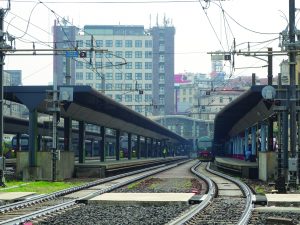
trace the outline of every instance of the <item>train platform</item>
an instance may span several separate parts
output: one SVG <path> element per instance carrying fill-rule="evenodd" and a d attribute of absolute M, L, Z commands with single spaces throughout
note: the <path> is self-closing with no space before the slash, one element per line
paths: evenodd
<path fill-rule="evenodd" d="M 101 162 L 99 160 L 88 160 L 87 159 L 85 163 L 75 163 L 75 176 L 80 178 L 81 177 L 97 177 L 102 178 L 107 176 L 107 175 L 115 173 L 126 170 L 135 169 L 141 168 L 145 166 L 153 166 L 157 164 L 163 163 L 167 163 L 184 159 L 188 158 L 184 156 L 179 156 L 177 157 L 155 158 L 133 159 L 130 160 L 126 159 L 115 160 L 111 159 Z"/>
<path fill-rule="evenodd" d="M 226 157 L 215 157 L 215 161 L 214 162 L 216 167 L 219 169 L 231 172 L 236 173 L 242 176 L 243 177 L 253 179 L 257 179 L 258 177 L 258 162 L 250 162 L 239 159 L 232 158 Z"/>
<path fill-rule="evenodd" d="M 256 205 L 262 205 L 267 206 L 272 208 L 273 207 L 298 207 L 300 212 L 300 194 L 258 194 L 260 195 L 255 195 L 253 201 Z"/>
<path fill-rule="evenodd" d="M 13 202 L 24 200 L 33 196 L 37 193 L 34 192 L 1 192 L 0 195 L 0 201 L 4 201 Z"/>
<path fill-rule="evenodd" d="M 195 194 L 193 193 L 106 193 L 101 195 L 100 195 L 88 200 L 88 204 L 116 204 L 116 201 L 118 204 L 135 205 L 144 204 L 149 204 L 153 205 L 154 204 L 158 205 L 165 204 L 177 204 L 188 205 L 190 200 Z"/>

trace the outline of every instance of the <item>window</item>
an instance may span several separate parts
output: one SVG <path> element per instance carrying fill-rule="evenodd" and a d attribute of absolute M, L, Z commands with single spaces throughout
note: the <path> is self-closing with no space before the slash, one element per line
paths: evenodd
<path fill-rule="evenodd" d="M 145 80 L 152 80 L 152 73 L 145 73 Z"/>
<path fill-rule="evenodd" d="M 113 85 L 111 83 L 107 83 L 106 85 L 105 83 L 105 90 L 112 90 Z"/>
<path fill-rule="evenodd" d="M 229 97 L 229 102 L 233 101 L 232 100 L 232 97 Z"/>
<path fill-rule="evenodd" d="M 132 90 L 132 84 L 125 84 L 125 90 Z"/>
<path fill-rule="evenodd" d="M 132 73 L 125 73 L 125 80 L 132 80 Z"/>
<path fill-rule="evenodd" d="M 96 83 L 95 86 L 96 90 L 102 90 L 102 84 L 100 83 Z"/>
<path fill-rule="evenodd" d="M 132 47 L 132 40 L 125 40 L 125 47 Z"/>
<path fill-rule="evenodd" d="M 115 90 L 122 90 L 122 83 L 116 83 L 115 86 Z"/>
<path fill-rule="evenodd" d="M 117 51 L 116 50 L 115 55 L 119 57 L 123 57 L 123 52 L 121 51 Z"/>
<path fill-rule="evenodd" d="M 85 43 L 86 47 L 91 47 L 91 40 L 86 40 Z"/>
<path fill-rule="evenodd" d="M 81 72 L 76 72 L 76 80 L 83 80 L 83 73 Z"/>
<path fill-rule="evenodd" d="M 122 40 L 116 40 L 115 43 L 115 47 L 122 47 Z"/>
<path fill-rule="evenodd" d="M 148 48 L 152 48 L 152 40 L 145 40 L 145 47 Z"/>
<path fill-rule="evenodd" d="M 78 48 L 79 47 L 83 47 L 83 41 L 82 40 L 78 40 L 77 43 Z"/>
<path fill-rule="evenodd" d="M 83 67 L 83 62 L 77 61 L 76 62 L 76 68 L 78 69 L 82 69 Z"/>
<path fill-rule="evenodd" d="M 125 102 L 132 102 L 132 95 L 125 95 Z"/>
<path fill-rule="evenodd" d="M 183 89 L 183 95 L 186 95 L 186 89 Z"/>
<path fill-rule="evenodd" d="M 112 53 L 106 53 L 105 56 L 107 58 L 112 58 L 113 57 Z"/>
<path fill-rule="evenodd" d="M 111 40 L 106 40 L 105 43 L 105 47 L 113 47 L 113 41 Z"/>
<path fill-rule="evenodd" d="M 145 69 L 152 69 L 152 62 L 145 62 Z"/>
<path fill-rule="evenodd" d="M 151 102 L 152 98 L 152 95 L 150 94 L 145 94 L 145 102 Z"/>
<path fill-rule="evenodd" d="M 152 88 L 152 84 L 145 84 L 145 90 L 151 90 Z"/>
<path fill-rule="evenodd" d="M 105 76 L 105 80 L 113 80 L 113 74 L 111 73 L 106 73 Z"/>
<path fill-rule="evenodd" d="M 136 95 L 135 96 L 135 102 L 141 102 L 142 100 L 142 96 L 144 95 L 138 95 L 140 94 Z"/>
<path fill-rule="evenodd" d="M 142 47 L 142 41 L 140 40 L 135 40 L 135 47 L 139 48 Z"/>
<path fill-rule="evenodd" d="M 86 64 L 86 68 L 89 69 L 91 69 L 93 67 L 92 64 L 91 65 L 88 61 Z"/>
<path fill-rule="evenodd" d="M 112 68 L 112 63 L 110 62 L 106 62 L 105 64 L 105 68 L 110 69 Z"/>
<path fill-rule="evenodd" d="M 135 62 L 135 69 L 142 69 L 142 62 Z"/>
<path fill-rule="evenodd" d="M 136 84 L 136 89 L 141 90 L 142 90 L 142 84 Z"/>
<path fill-rule="evenodd" d="M 220 101 L 219 99 L 220 103 L 223 103 L 223 97 L 220 97 Z"/>
<path fill-rule="evenodd" d="M 93 80 L 93 73 L 91 72 L 87 72 L 86 75 L 86 80 Z"/>
<path fill-rule="evenodd" d="M 75 85 L 82 86 L 84 84 L 79 82 L 78 82 L 77 81 Z"/>
<path fill-rule="evenodd" d="M 115 80 L 122 80 L 122 73 L 115 73 Z"/>
<path fill-rule="evenodd" d="M 142 106 L 135 106 L 135 111 L 139 113 L 143 112 L 142 111 Z"/>
<path fill-rule="evenodd" d="M 98 58 L 103 58 L 103 53 L 99 52 L 96 52 L 95 57 Z"/>
<path fill-rule="evenodd" d="M 96 68 L 102 68 L 102 62 L 96 62 L 95 64 Z"/>
<path fill-rule="evenodd" d="M 142 58 L 142 51 L 135 51 L 135 58 Z"/>
<path fill-rule="evenodd" d="M 96 73 L 96 80 L 101 80 L 103 76 L 102 74 L 98 73 Z"/>
<path fill-rule="evenodd" d="M 122 69 L 123 63 L 124 62 L 116 62 L 115 64 L 115 68 L 118 69 Z"/>
<path fill-rule="evenodd" d="M 152 58 L 152 51 L 145 51 L 145 58 Z"/>
<path fill-rule="evenodd" d="M 125 58 L 132 58 L 132 51 L 125 51 Z"/>
<path fill-rule="evenodd" d="M 87 83 L 85 84 L 93 88 L 94 87 L 93 83 Z"/>
<path fill-rule="evenodd" d="M 115 99 L 117 102 L 121 102 L 122 100 L 122 95 L 118 94 L 115 95 Z"/>
<path fill-rule="evenodd" d="M 103 47 L 103 41 L 101 40 L 96 40 L 96 47 Z"/>
<path fill-rule="evenodd" d="M 132 62 L 127 62 L 127 64 L 125 66 L 126 69 L 132 69 Z"/>
<path fill-rule="evenodd" d="M 135 79 L 138 80 L 142 80 L 142 73 L 135 73 Z"/>

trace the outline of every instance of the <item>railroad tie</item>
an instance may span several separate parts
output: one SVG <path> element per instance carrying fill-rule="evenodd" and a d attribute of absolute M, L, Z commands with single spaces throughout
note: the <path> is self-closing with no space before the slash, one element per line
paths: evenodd
<path fill-rule="evenodd" d="M 276 217 L 268 217 L 266 220 L 266 224 L 269 225 L 293 225 L 293 220 L 288 218 Z"/>

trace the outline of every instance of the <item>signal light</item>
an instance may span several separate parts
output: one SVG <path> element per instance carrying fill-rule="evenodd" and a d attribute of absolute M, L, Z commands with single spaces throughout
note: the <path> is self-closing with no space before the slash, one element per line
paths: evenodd
<path fill-rule="evenodd" d="M 87 57 L 87 53 L 85 51 L 81 51 L 79 54 L 80 58 L 86 58 Z"/>

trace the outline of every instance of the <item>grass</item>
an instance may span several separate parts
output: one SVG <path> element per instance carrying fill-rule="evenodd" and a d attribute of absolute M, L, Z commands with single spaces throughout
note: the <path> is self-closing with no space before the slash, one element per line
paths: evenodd
<path fill-rule="evenodd" d="M 139 182 L 135 182 L 133 183 L 128 185 L 127 188 L 130 190 L 134 189 L 138 187 L 140 185 L 141 181 L 137 181 Z"/>
<path fill-rule="evenodd" d="M 84 182 L 52 182 L 44 181 L 28 182 L 14 181 L 10 181 L 5 183 L 7 187 L 1 188 L 0 186 L 0 193 L 3 192 L 35 192 L 38 194 L 46 194 L 50 193 L 64 189 L 84 184 Z"/>

